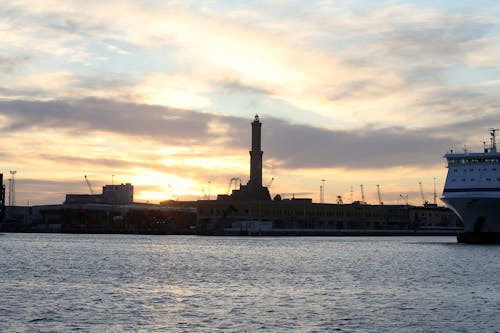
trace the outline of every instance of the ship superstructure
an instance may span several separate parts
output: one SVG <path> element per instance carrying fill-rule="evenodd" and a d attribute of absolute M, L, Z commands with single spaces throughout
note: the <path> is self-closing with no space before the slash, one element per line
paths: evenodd
<path fill-rule="evenodd" d="M 479 153 L 470 153 L 465 148 L 463 153 L 450 152 L 444 155 L 447 161 L 448 172 L 443 192 L 442 200 L 461 218 L 464 224 L 464 233 L 458 236 L 458 242 L 500 242 L 500 154 L 497 150 L 496 141 L 496 129 L 490 129 L 490 147 L 484 146 L 484 151 Z"/>
<path fill-rule="evenodd" d="M 0 223 L 2 222 L 5 216 L 5 187 L 3 184 L 3 175 L 4 174 L 0 173 Z"/>

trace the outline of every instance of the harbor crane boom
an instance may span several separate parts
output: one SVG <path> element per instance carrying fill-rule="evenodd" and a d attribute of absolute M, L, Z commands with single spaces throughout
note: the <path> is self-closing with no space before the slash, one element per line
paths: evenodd
<path fill-rule="evenodd" d="M 406 205 L 410 204 L 409 203 L 408 199 L 408 195 L 404 196 L 401 194 L 400 193 L 400 197 L 404 200 L 405 200 Z"/>
<path fill-rule="evenodd" d="M 422 200 L 422 204 L 424 205 L 428 203 L 425 199 L 424 193 L 423 191 L 422 184 L 420 181 L 419 184 L 420 192 Z"/>
<path fill-rule="evenodd" d="M 84 175 L 84 178 L 91 194 L 92 195 L 94 195 L 94 193 L 92 189 L 92 187 L 89 180 L 88 181 L 87 175 Z"/>
<path fill-rule="evenodd" d="M 269 188 L 270 188 L 274 180 L 274 178 L 273 176 L 267 186 Z"/>

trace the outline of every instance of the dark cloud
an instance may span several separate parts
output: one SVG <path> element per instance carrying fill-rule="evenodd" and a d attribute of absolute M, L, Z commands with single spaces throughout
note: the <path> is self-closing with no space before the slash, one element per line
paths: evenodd
<path fill-rule="evenodd" d="M 89 132 L 94 131 L 107 131 L 132 136 L 141 136 L 151 138 L 161 142 L 173 144 L 188 143 L 206 143 L 209 136 L 207 124 L 216 116 L 198 112 L 154 106 L 129 103 L 121 103 L 109 100 L 91 99 L 55 101 L 44 102 L 34 101 L 0 101 L 0 114 L 7 116 L 10 120 L 9 124 L 3 127 L 4 132 L 32 128 L 45 128 L 56 127 L 70 129 L 77 129 Z M 216 117 L 225 121 L 231 121 L 230 117 Z"/>
<path fill-rule="evenodd" d="M 411 130 L 404 128 L 391 128 L 377 129 L 363 128 L 353 131 L 341 131 L 316 128 L 303 125 L 292 125 L 276 119 L 268 119 L 264 125 L 264 136 L 266 157 L 277 161 L 287 168 L 321 168 L 340 167 L 352 169 L 359 169 L 382 168 L 398 166 L 424 166 L 434 165 L 441 162 L 441 157 L 455 140 L 441 133 L 441 136 L 429 136 L 425 130 Z"/>
<path fill-rule="evenodd" d="M 189 146 L 193 144 L 207 146 L 216 153 L 219 148 L 241 149 L 243 155 L 250 147 L 250 125 L 253 115 L 246 119 L 214 115 L 205 113 L 154 106 L 117 102 L 109 100 L 84 99 L 80 100 L 42 102 L 24 101 L 0 101 L 0 114 L 8 117 L 12 122 L 2 129 L 8 131 L 31 128 L 57 127 L 65 129 L 69 133 L 73 129 L 86 133 L 97 131 L 112 132 L 131 137 L 144 137 L 163 144 Z M 442 154 L 459 140 L 450 136 L 454 133 L 442 127 L 439 132 L 431 128 L 419 130 L 397 127 L 381 129 L 366 127 L 351 131 L 331 130 L 304 125 L 293 124 L 274 118 L 263 118 L 263 147 L 265 158 L 274 165 L 285 168 L 317 168 L 340 167 L 355 169 L 381 168 L 396 166 L 422 166 L 440 163 Z M 220 122 L 226 125 L 229 132 L 222 134 L 213 134 L 207 124 Z M 125 161 L 109 160 L 97 160 L 93 162 L 113 166 L 122 166 Z"/>

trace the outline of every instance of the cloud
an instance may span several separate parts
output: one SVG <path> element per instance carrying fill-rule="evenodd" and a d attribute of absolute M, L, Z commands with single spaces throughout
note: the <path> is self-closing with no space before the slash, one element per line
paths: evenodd
<path fill-rule="evenodd" d="M 88 99 L 81 100 L 36 102 L 38 101 L 6 101 L 0 102 L 0 114 L 8 117 L 10 121 L 2 130 L 7 131 L 19 130 L 27 128 L 40 128 L 55 127 L 67 129 L 76 128 L 88 131 L 105 131 L 117 133 L 124 135 L 150 137 L 173 144 L 181 142 L 202 142 L 199 140 L 206 140 L 207 125 L 212 117 L 207 114 L 183 110 L 178 110 L 161 107 L 117 102 L 110 100 Z"/>
<path fill-rule="evenodd" d="M 445 135 L 430 137 L 425 130 L 413 130 L 401 127 L 372 129 L 368 127 L 364 127 L 349 131 L 321 129 L 302 125 L 292 125 L 272 118 L 265 123 L 264 134 L 266 157 L 275 161 L 270 164 L 290 169 L 301 168 L 330 168 L 365 169 L 387 168 L 398 166 L 417 166 L 434 165 L 441 162 L 441 157 L 449 146 L 456 140 Z"/>
<path fill-rule="evenodd" d="M 0 52 L 0 72 L 2 72 L 8 74 L 12 73 L 24 66 L 30 63 L 31 59 L 31 57 L 27 55 L 12 56 L 10 55 L 2 55 Z"/>
<path fill-rule="evenodd" d="M 101 131 L 119 134 L 132 140 L 134 136 L 149 138 L 159 143 L 171 145 L 195 145 L 210 147 L 214 150 L 229 149 L 233 151 L 248 149 L 250 145 L 250 119 L 212 115 L 199 112 L 128 103 L 119 103 L 108 100 L 84 99 L 83 100 L 40 102 L 12 101 L 0 102 L 0 113 L 11 121 L 3 131 L 16 131 L 26 128 L 42 128 L 81 129 L 84 133 L 90 131 Z M 429 134 L 429 129 L 411 129 L 402 127 L 380 128 L 361 127 L 354 130 L 334 130 L 290 123 L 285 121 L 273 118 L 265 118 L 263 128 L 264 149 L 267 157 L 283 168 L 329 168 L 338 167 L 360 169 L 380 168 L 400 165 L 419 166 L 438 163 L 440 157 L 456 140 L 445 134 L 449 132 Z M 99 160 L 98 163 L 123 163 L 118 161 L 105 161 Z"/>

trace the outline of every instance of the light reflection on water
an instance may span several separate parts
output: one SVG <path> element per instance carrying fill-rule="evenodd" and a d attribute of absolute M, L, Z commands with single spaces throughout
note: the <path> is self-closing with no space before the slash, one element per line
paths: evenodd
<path fill-rule="evenodd" d="M 261 331 L 300 332 L 340 331 L 345 332 L 495 332 L 500 325 L 497 314 L 500 309 L 500 266 L 497 259 L 500 247 L 457 244 L 453 237 L 431 237 L 261 238 L 173 236 L 20 234 L 0 235 L 0 332 L 65 332 L 73 330 L 83 332 L 152 332 L 210 332 L 214 331 L 247 332 Z"/>

